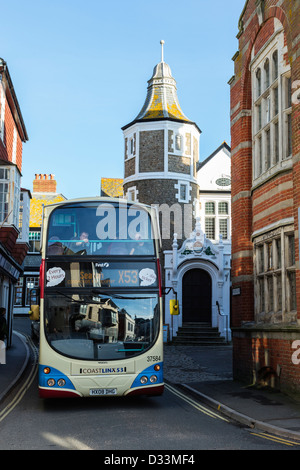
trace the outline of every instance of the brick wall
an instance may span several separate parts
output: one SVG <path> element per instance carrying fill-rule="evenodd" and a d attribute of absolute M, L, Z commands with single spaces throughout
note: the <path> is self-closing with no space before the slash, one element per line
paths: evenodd
<path fill-rule="evenodd" d="M 270 180 L 256 190 L 253 194 L 253 231 L 259 230 L 260 228 L 264 227 L 284 218 L 293 217 L 293 183 L 292 172 L 290 171 L 286 173 Z"/>
<path fill-rule="evenodd" d="M 22 169 L 22 141 L 18 132 L 16 132 L 16 140 L 17 138 L 16 147 L 16 158 L 14 162 L 13 161 L 13 147 L 14 133 L 14 129 L 18 130 L 17 129 L 12 113 L 11 109 L 7 100 L 5 106 L 4 131 L 4 135 L 3 142 L 0 138 L 0 159 L 4 161 L 11 162 L 15 163 L 21 173 Z M 0 99 L 1 101 L 1 94 Z"/>
<path fill-rule="evenodd" d="M 245 330 L 235 331 L 235 337 L 233 353 L 233 362 L 235 365 L 235 375 L 242 381 L 249 384 L 256 383 L 262 386 L 270 386 L 281 390 L 287 393 L 299 393 L 300 381 L 300 371 L 299 354 L 294 342 L 299 339 L 299 330 L 292 332 L 283 329 L 276 331 L 260 331 L 256 330 L 248 331 Z M 294 353 L 296 355 L 297 363 L 293 357 Z"/>
<path fill-rule="evenodd" d="M 300 205 L 300 131 L 299 123 L 300 105 L 294 102 L 292 106 L 292 138 L 293 156 L 291 164 L 287 165 L 284 171 L 273 174 L 258 186 L 253 185 L 252 165 L 253 161 L 252 108 L 252 95 L 250 65 L 255 55 L 263 49 L 274 33 L 276 25 L 280 22 L 284 32 L 284 44 L 287 49 L 284 54 L 284 62 L 291 65 L 291 81 L 300 80 L 300 0 L 268 0 L 264 1 L 248 0 L 239 25 L 238 39 L 240 48 L 234 57 L 234 76 L 230 81 L 231 137 L 232 181 L 232 286 L 241 288 L 241 295 L 232 297 L 232 316 L 234 359 L 234 374 L 236 378 L 248 381 L 261 380 L 264 372 L 270 367 L 268 380 L 280 388 L 300 391 L 300 367 L 295 367 L 291 360 L 292 335 L 299 334 L 298 324 L 290 325 L 287 332 L 284 325 L 271 325 L 268 330 L 255 323 L 255 295 L 252 234 L 275 224 L 282 219 L 294 218 L 295 248 L 297 275 L 297 305 L 300 306 L 299 243 L 298 220 L 298 209 Z M 300 319 L 300 310 L 298 306 L 298 319 Z"/>
<path fill-rule="evenodd" d="M 33 192 L 40 192 L 44 193 L 47 192 L 56 193 L 56 188 L 57 184 L 55 178 L 54 180 L 54 175 L 50 174 L 37 174 L 35 175 L 35 179 L 33 182 Z"/>
<path fill-rule="evenodd" d="M 3 59 L 0 59 L 0 110 L 4 110 L 4 114 L 1 113 L 3 119 L 4 116 L 3 127 L 1 122 L 0 155 L 1 165 L 7 168 L 6 163 L 11 163 L 16 165 L 20 175 L 22 171 L 22 146 L 28 139 L 27 133 L 20 108 L 7 65 Z M 15 181 L 12 178 L 9 183 L 10 189 L 9 211 L 8 216 L 4 219 L 3 224 L 0 230 L 0 242 L 6 249 L 12 258 L 21 266 L 29 246 L 25 243 L 18 243 L 17 238 L 19 233 L 17 227 L 11 224 L 16 222 L 17 218 L 16 207 L 14 206 L 15 200 L 12 196 L 14 193 L 14 185 Z M 11 171 L 10 176 L 14 175 L 15 171 Z"/>

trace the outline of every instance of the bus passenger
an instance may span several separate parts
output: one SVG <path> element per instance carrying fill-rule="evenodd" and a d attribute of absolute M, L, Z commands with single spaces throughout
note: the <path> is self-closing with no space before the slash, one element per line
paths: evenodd
<path fill-rule="evenodd" d="M 89 236 L 88 232 L 84 231 L 80 234 L 79 238 L 75 237 L 73 238 L 71 244 L 70 242 L 70 247 L 71 253 L 67 253 L 70 254 L 81 252 L 85 250 L 86 252 L 89 251 L 90 244 L 89 241 Z"/>
<path fill-rule="evenodd" d="M 63 244 L 59 241 L 60 239 L 58 238 L 60 237 L 54 236 L 50 238 L 48 246 L 47 253 L 49 255 L 62 255 L 64 252 L 64 248 Z"/>
<path fill-rule="evenodd" d="M 148 248 L 147 244 L 145 244 L 145 241 L 144 241 L 139 233 L 138 232 L 135 236 L 135 240 L 131 245 L 132 247 L 130 251 L 130 255 L 144 255 L 151 254 Z"/>

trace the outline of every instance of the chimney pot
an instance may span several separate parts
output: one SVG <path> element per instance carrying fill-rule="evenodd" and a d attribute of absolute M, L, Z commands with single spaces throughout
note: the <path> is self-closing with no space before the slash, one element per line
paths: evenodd
<path fill-rule="evenodd" d="M 33 192 L 46 193 L 56 193 L 56 188 L 57 184 L 54 178 L 54 174 L 35 174 L 35 178 L 33 181 Z"/>

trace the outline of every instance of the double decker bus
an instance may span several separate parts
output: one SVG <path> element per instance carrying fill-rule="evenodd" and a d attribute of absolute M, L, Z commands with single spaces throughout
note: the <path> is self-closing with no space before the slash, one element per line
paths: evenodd
<path fill-rule="evenodd" d="M 156 212 L 154 208 L 120 199 L 88 198 L 70 200 L 44 207 L 41 239 L 40 300 L 38 309 L 40 325 L 39 376 L 39 395 L 43 398 L 59 397 L 124 396 L 137 394 L 160 395 L 163 391 L 163 353 L 162 302 L 159 259 L 160 239 Z"/>

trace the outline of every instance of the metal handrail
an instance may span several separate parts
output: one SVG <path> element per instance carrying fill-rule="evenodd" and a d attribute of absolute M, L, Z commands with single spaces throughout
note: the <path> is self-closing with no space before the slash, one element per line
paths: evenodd
<path fill-rule="evenodd" d="M 226 341 L 228 344 L 228 315 L 226 315 L 223 311 L 223 313 L 221 312 L 220 305 L 218 301 L 216 301 L 216 303 L 218 310 L 219 315 L 225 317 L 226 319 Z"/>

